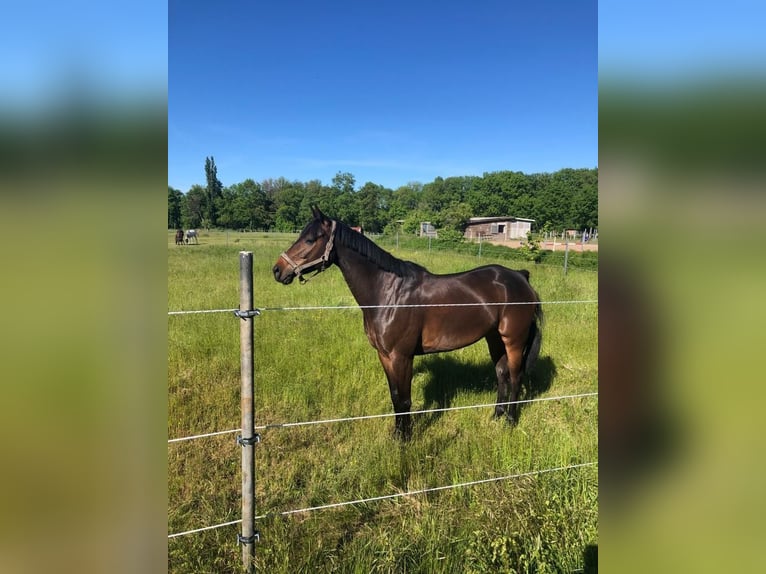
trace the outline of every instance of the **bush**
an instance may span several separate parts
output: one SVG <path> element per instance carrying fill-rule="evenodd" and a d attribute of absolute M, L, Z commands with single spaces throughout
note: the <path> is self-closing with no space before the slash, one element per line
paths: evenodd
<path fill-rule="evenodd" d="M 438 232 L 438 242 L 443 243 L 458 244 L 463 242 L 463 235 L 460 231 L 453 229 L 440 229 Z"/>
<path fill-rule="evenodd" d="M 532 261 L 536 264 L 542 260 L 543 256 L 540 246 L 539 240 L 534 240 L 530 231 L 527 234 L 527 240 L 519 249 L 520 252 L 527 261 Z"/>

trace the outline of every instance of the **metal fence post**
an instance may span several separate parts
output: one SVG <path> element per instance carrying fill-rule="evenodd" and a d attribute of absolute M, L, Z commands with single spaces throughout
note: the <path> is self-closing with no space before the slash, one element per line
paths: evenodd
<path fill-rule="evenodd" d="M 242 448 L 242 532 L 238 539 L 242 546 L 242 555 L 244 571 L 248 573 L 254 572 L 255 542 L 258 537 L 254 527 L 255 507 L 254 489 L 255 485 L 255 469 L 254 448 L 258 438 L 254 431 L 254 366 L 253 362 L 254 334 L 253 322 L 256 313 L 253 308 L 253 252 L 241 251 L 239 255 L 240 267 L 240 304 L 239 308 L 240 326 L 241 370 L 241 435 L 238 440 Z"/>
<path fill-rule="evenodd" d="M 565 241 L 565 247 L 564 264 L 563 271 L 565 276 L 567 274 L 568 260 L 569 249 L 568 238 Z"/>

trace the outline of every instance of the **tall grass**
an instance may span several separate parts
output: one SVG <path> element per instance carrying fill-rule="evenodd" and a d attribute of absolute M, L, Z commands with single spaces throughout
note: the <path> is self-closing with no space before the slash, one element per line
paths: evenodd
<path fill-rule="evenodd" d="M 546 469 L 597 460 L 597 399 L 581 398 L 524 405 L 517 428 L 492 418 L 491 407 L 416 416 L 413 441 L 403 445 L 392 437 L 393 418 L 265 430 L 256 451 L 256 513 L 270 515 L 256 525 L 262 536 L 257 546 L 257 567 L 264 572 L 567 572 L 582 569 L 585 546 L 597 543 L 597 467 L 589 467 L 307 513 L 278 516 L 283 511 Z M 361 312 L 357 310 L 268 311 L 255 320 L 256 425 L 392 412 L 383 371 L 363 332 Z M 203 233 L 198 246 L 168 246 L 168 309 L 224 309 L 237 307 L 238 250 L 253 250 L 256 307 L 354 305 L 353 299 L 338 270 L 332 268 L 303 285 L 279 286 L 269 272 L 279 253 L 290 245 L 294 236 L 258 234 L 221 235 Z M 239 423 L 239 320 L 224 314 L 168 317 L 168 438 L 236 428 Z M 175 532 L 239 519 L 240 453 L 233 434 L 168 445 L 169 532 Z M 544 346 L 527 396 L 547 397 L 597 390 L 597 305 L 545 305 Z M 413 382 L 413 410 L 491 403 L 495 400 L 495 376 L 484 342 L 455 352 L 416 358 Z M 237 525 L 169 540 L 168 565 L 170 572 L 234 572 L 240 570 L 241 552 L 236 543 Z M 597 299 L 597 274 L 590 272 L 531 266 L 531 280 L 543 301 Z M 417 261 L 435 272 L 452 272 L 490 262 L 488 257 L 390 249 L 397 256 Z"/>

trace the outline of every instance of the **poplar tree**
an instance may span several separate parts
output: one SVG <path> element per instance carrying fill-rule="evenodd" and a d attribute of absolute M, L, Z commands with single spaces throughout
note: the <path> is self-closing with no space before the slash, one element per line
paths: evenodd
<path fill-rule="evenodd" d="M 217 177 L 217 168 L 213 157 L 206 157 L 205 165 L 205 169 L 207 184 L 207 218 L 208 226 L 215 227 L 218 223 L 218 203 L 222 197 L 223 186 Z"/>

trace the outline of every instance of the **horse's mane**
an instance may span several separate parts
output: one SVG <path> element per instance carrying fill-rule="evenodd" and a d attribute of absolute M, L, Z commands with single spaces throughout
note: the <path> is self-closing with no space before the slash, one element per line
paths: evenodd
<path fill-rule="evenodd" d="M 425 268 L 413 262 L 399 259 L 377 245 L 365 236 L 358 232 L 353 230 L 347 225 L 340 221 L 336 221 L 336 242 L 337 242 L 361 255 L 373 263 L 381 269 L 385 271 L 393 273 L 401 277 L 405 277 L 421 271 L 426 271 Z"/>

